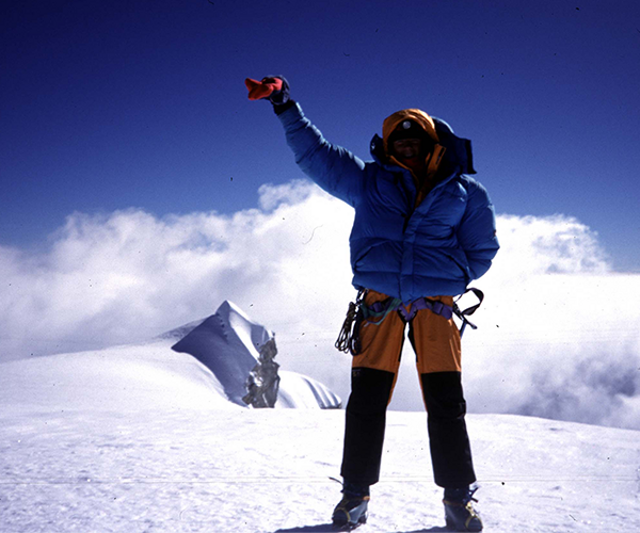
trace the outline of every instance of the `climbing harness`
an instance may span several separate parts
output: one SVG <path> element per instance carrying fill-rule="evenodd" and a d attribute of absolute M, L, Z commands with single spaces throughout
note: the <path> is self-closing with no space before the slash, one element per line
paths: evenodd
<path fill-rule="evenodd" d="M 448 320 L 453 316 L 453 307 L 436 300 L 429 299 L 422 297 L 410 303 L 408 312 L 401 299 L 395 298 L 389 298 L 383 301 L 375 302 L 369 306 L 363 306 L 363 317 L 371 322 L 378 324 L 390 313 L 397 310 L 406 322 L 410 322 L 415 316 L 419 310 L 427 309 L 438 315 L 442 316 Z"/>
<path fill-rule="evenodd" d="M 462 322 L 460 329 L 461 338 L 468 324 L 474 331 L 478 327 L 466 318 L 473 314 L 480 306 L 484 298 L 483 292 L 475 288 L 470 288 L 458 297 L 452 306 L 447 305 L 442 302 L 424 297 L 414 300 L 407 308 L 399 298 L 390 297 L 382 301 L 375 302 L 369 306 L 363 302 L 367 291 L 363 289 L 359 289 L 355 302 L 350 302 L 346 317 L 334 346 L 341 352 L 350 353 L 354 356 L 360 353 L 360 347 L 359 331 L 360 325 L 364 319 L 374 325 L 379 325 L 391 313 L 397 310 L 405 322 L 410 322 L 420 310 L 427 309 L 448 320 L 455 314 Z M 479 300 L 477 304 L 462 311 L 456 303 L 468 292 L 472 292 Z"/>

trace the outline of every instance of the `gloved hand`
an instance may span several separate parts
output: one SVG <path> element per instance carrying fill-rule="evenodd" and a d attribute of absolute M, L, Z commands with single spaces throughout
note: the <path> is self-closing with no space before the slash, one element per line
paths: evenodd
<path fill-rule="evenodd" d="M 286 79 L 281 76 L 271 76 L 263 78 L 260 82 L 249 78 L 245 78 L 245 84 L 249 92 L 248 97 L 250 100 L 269 99 L 274 106 L 283 105 L 289 101 L 289 85 Z"/>

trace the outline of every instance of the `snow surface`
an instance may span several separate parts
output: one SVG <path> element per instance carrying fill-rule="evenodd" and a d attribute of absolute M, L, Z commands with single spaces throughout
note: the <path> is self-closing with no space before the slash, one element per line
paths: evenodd
<path fill-rule="evenodd" d="M 290 374 L 283 371 L 283 397 L 293 405 L 307 405 L 313 409 L 248 409 L 231 401 L 217 375 L 194 357 L 170 349 L 176 339 L 189 334 L 206 320 L 148 344 L 0 363 L 0 533 L 142 532 L 279 533 L 328 531 L 327 524 L 341 487 L 328 477 L 339 477 L 345 411 L 320 409 L 314 394 L 326 390 L 309 387 L 304 376 L 294 375 L 295 386 L 287 386 Z M 477 494 L 486 532 L 640 532 L 640 432 L 509 415 L 468 415 L 468 424 L 481 488 Z M 416 533 L 445 531 L 440 489 L 432 483 L 425 413 L 389 411 L 381 482 L 373 487 L 369 522 L 359 532 Z M 349 359 L 345 358 L 343 367 L 334 371 L 349 373 Z"/>

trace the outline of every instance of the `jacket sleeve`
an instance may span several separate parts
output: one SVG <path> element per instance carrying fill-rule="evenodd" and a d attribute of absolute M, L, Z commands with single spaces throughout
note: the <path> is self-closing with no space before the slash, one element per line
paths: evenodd
<path fill-rule="evenodd" d="M 296 103 L 278 116 L 284 126 L 287 142 L 294 153 L 295 159 L 301 170 L 317 183 L 321 188 L 351 205 L 355 206 L 362 193 L 364 178 L 364 162 L 349 151 L 341 147 L 333 145 L 324 139 L 321 132 L 305 117 L 300 105 Z"/>
<path fill-rule="evenodd" d="M 457 232 L 458 240 L 464 251 L 468 261 L 471 277 L 469 281 L 479 278 L 488 271 L 499 248 L 499 244 L 496 234 L 496 227 L 495 212 L 487 191 L 482 185 L 474 180 L 470 183 L 467 207 Z"/>

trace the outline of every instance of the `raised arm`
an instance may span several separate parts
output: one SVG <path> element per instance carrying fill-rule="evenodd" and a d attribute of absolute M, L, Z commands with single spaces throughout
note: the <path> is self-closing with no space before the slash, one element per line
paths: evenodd
<path fill-rule="evenodd" d="M 289 97 L 289 86 L 285 78 L 279 77 L 268 77 L 259 82 L 248 78 L 245 82 L 249 91 L 249 99 L 267 99 L 272 102 L 275 111 L 283 125 L 288 144 L 294 153 L 295 159 L 301 170 L 326 191 L 354 206 L 361 195 L 364 181 L 364 162 L 345 148 L 333 145 L 326 140 L 321 133 L 305 116 L 300 106 Z"/>

